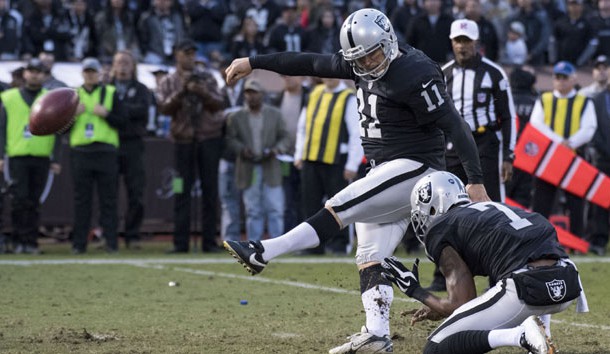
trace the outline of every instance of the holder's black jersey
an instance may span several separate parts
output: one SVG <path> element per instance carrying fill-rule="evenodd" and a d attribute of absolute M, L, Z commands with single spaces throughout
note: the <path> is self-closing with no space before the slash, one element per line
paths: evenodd
<path fill-rule="evenodd" d="M 474 140 L 471 146 L 467 140 L 472 138 L 470 132 L 462 126 L 462 121 L 446 91 L 446 87 L 442 71 L 438 65 L 418 50 L 410 47 L 402 51 L 402 55 L 392 61 L 386 73 L 378 81 L 368 82 L 355 75 L 349 63 L 338 53 L 331 55 L 304 53 L 279 53 L 250 57 L 251 68 L 267 69 L 286 75 L 304 75 L 355 80 L 356 84 L 362 143 L 367 160 L 375 160 L 376 164 L 399 158 L 406 158 L 421 162 L 435 169 L 444 169 L 444 139 L 443 132 L 458 139 L 463 149 L 462 154 L 467 173 L 475 178 L 470 182 L 483 181 Z"/>
<path fill-rule="evenodd" d="M 529 262 L 540 259 L 558 259 L 568 257 L 558 241 L 555 229 L 544 217 L 537 213 L 530 213 L 518 208 L 495 202 L 480 202 L 454 208 L 433 222 L 425 237 L 426 251 L 435 262 L 439 260 L 442 250 L 448 246 L 454 248 L 468 266 L 473 275 L 490 276 L 492 280 L 497 281 L 509 276 L 512 272 L 523 267 Z"/>

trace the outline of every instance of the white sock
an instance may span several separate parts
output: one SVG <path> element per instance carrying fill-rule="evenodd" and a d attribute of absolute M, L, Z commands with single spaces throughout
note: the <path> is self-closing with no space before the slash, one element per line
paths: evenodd
<path fill-rule="evenodd" d="M 268 261 L 281 255 L 318 246 L 320 242 L 317 233 L 310 224 L 303 222 L 283 235 L 275 238 L 261 241 L 262 244 L 265 250 L 262 255 L 264 260 Z"/>
<path fill-rule="evenodd" d="M 390 314 L 390 309 L 393 299 L 393 287 L 386 285 L 378 285 L 366 291 L 361 295 L 366 317 L 366 325 L 368 332 L 377 336 L 381 336 L 390 335 L 390 326 L 389 322 Z"/>
<path fill-rule="evenodd" d="M 521 326 L 517 327 L 508 329 L 501 329 L 491 330 L 488 335 L 488 339 L 489 345 L 493 348 L 508 346 L 513 347 L 520 347 L 520 339 L 525 329 Z"/>

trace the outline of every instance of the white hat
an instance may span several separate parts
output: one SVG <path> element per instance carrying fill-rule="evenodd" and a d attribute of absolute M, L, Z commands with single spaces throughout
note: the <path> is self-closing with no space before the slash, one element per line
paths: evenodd
<path fill-rule="evenodd" d="M 460 36 L 465 36 L 472 40 L 479 40 L 479 32 L 478 25 L 474 21 L 466 19 L 460 19 L 454 21 L 451 26 L 450 39 L 453 39 Z"/>

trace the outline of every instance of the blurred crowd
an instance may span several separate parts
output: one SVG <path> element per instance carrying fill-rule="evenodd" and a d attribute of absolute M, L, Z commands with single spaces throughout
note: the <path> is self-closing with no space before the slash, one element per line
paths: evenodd
<path fill-rule="evenodd" d="M 86 57 L 97 57 L 102 63 L 110 61 L 116 51 L 129 50 L 138 62 L 172 65 L 172 46 L 187 36 L 197 42 L 197 57 L 218 64 L 231 58 L 278 51 L 299 51 L 331 53 L 339 49 L 339 26 L 349 13 L 364 6 L 378 8 L 389 16 L 400 40 L 424 51 L 427 55 L 440 63 L 446 62 L 452 55 L 448 36 L 451 22 L 455 19 L 467 18 L 476 22 L 481 30 L 480 44 L 483 52 L 489 59 L 507 64 L 553 64 L 562 60 L 570 61 L 579 67 L 590 64 L 597 55 L 610 55 L 610 0 L 307 0 L 12 0 L 0 0 L 0 60 L 27 59 L 43 51 L 53 53 L 57 61 L 79 61 Z"/>
<path fill-rule="evenodd" d="M 339 39 L 340 25 L 349 13 L 363 7 L 376 7 L 390 16 L 400 43 L 409 43 L 442 65 L 454 57 L 449 36 L 452 21 L 465 18 L 476 22 L 480 30 L 479 54 L 510 68 L 510 82 L 522 128 L 527 122 L 537 99 L 535 67 L 549 66 L 566 60 L 577 67 L 593 68 L 593 80 L 583 91 L 589 98 L 606 92 L 610 51 L 610 0 L 295 0 L 0 0 L 0 61 L 24 61 L 25 65 L 13 72 L 12 83 L 1 83 L 0 91 L 23 87 L 35 97 L 45 90 L 66 86 L 50 73 L 55 61 L 82 63 L 84 82 L 81 100 L 99 100 L 78 112 L 92 121 L 70 132 L 72 174 L 81 173 L 75 181 L 75 232 L 72 251 L 77 254 L 86 252 L 91 209 L 93 185 L 97 183 L 102 209 L 103 234 L 108 252 L 117 251 L 116 187 L 122 177 L 128 191 L 128 205 L 124 231 L 127 247 L 140 248 L 140 229 L 145 212 L 142 198 L 146 177 L 143 169 L 144 137 L 151 134 L 170 138 L 175 144 L 175 167 L 179 176 L 172 181 L 174 199 L 174 243 L 169 253 L 188 253 L 191 218 L 202 218 L 202 252 L 218 251 L 217 231 L 223 239 L 240 239 L 243 228 L 251 239 L 260 239 L 266 230 L 273 238 L 307 218 L 307 210 L 316 210 L 338 187 L 361 176 L 366 166 L 347 134 L 357 122 L 344 118 L 349 127 L 336 137 L 341 148 L 333 164 L 345 164 L 323 176 L 317 185 L 307 184 L 299 177 L 316 159 L 301 161 L 305 141 L 311 143 L 304 121 L 316 118 L 307 113 L 309 93 L 327 84 L 326 92 L 354 96 L 348 83 L 326 83 L 317 78 L 283 78 L 282 91 L 270 93 L 256 80 L 225 86 L 221 75 L 233 58 L 283 51 L 335 53 L 340 49 Z M 531 206 L 531 181 L 518 174 L 506 191 L 526 206 Z M 0 250 L 21 253 L 40 253 L 35 237 L 24 237 L 22 242 L 14 239 Z M 156 88 L 145 88 L 137 81 L 137 63 L 155 64 Z M 349 236 L 346 231 L 334 243 L 321 246 L 312 253 L 349 253 Z M 200 215 L 191 215 L 191 189 L 198 178 L 204 188 Z M 240 120 L 263 118 L 265 123 L 250 125 L 263 139 L 240 127 Z M 607 243 L 608 225 L 595 253 L 604 254 Z M 100 164 L 113 165 L 110 175 L 98 176 Z M 317 189 L 330 179 L 337 182 L 326 190 Z M 596 149 L 583 150 L 583 154 L 592 161 Z M 553 212 L 564 213 L 561 197 Z M 583 236 L 592 233 L 583 226 L 578 231 Z M 29 224 L 15 216 L 13 223 Z M 78 138 L 81 133 L 91 142 Z M 50 152 L 51 164 L 57 161 Z"/>

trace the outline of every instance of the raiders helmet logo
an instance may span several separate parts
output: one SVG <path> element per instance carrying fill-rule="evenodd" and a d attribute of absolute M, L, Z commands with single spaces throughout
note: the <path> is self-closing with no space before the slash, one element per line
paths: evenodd
<path fill-rule="evenodd" d="M 431 188 L 431 182 L 428 182 L 426 185 L 422 186 L 418 189 L 418 198 L 421 203 L 425 203 L 426 204 L 430 202 L 431 200 L 432 193 Z"/>
<path fill-rule="evenodd" d="M 559 280 L 555 279 L 553 280 L 545 283 L 550 297 L 554 302 L 558 302 L 560 301 L 565 297 L 566 293 L 566 285 L 564 280 Z"/>
<path fill-rule="evenodd" d="M 374 21 L 383 31 L 388 32 L 390 31 L 390 24 L 385 16 L 379 15 Z"/>

